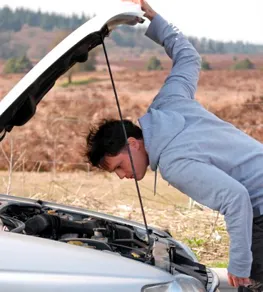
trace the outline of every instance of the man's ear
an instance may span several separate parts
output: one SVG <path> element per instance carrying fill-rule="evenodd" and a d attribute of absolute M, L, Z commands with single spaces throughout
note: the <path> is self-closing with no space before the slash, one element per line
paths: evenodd
<path fill-rule="evenodd" d="M 140 145 L 139 141 L 135 138 L 134 137 L 130 137 L 129 136 L 128 141 L 130 148 L 132 148 L 138 150 L 139 150 L 140 146 Z"/>

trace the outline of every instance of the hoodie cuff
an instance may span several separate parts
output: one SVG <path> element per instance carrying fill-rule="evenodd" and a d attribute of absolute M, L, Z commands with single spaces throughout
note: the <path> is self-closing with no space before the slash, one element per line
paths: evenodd
<path fill-rule="evenodd" d="M 168 24 L 168 23 L 161 15 L 157 14 L 152 20 L 145 34 L 146 36 L 158 44 L 163 46 L 164 42 L 164 38 L 165 36 L 164 31 Z"/>
<path fill-rule="evenodd" d="M 251 262 L 249 263 L 242 263 L 236 264 L 232 262 L 231 263 L 231 259 L 228 266 L 228 272 L 235 276 L 244 278 L 248 278 L 250 277 L 251 269 Z"/>

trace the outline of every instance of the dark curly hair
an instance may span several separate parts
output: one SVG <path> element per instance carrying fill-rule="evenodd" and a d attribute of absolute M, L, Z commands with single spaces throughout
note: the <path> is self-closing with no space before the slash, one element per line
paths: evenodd
<path fill-rule="evenodd" d="M 119 154 L 123 149 L 126 145 L 125 137 L 121 121 L 113 119 L 111 120 L 104 120 L 97 125 L 92 127 L 89 132 L 86 139 L 87 145 L 87 150 L 85 155 L 89 163 L 95 167 L 102 168 L 102 164 L 104 156 L 115 156 Z M 127 135 L 127 138 L 133 137 L 139 140 L 143 139 L 142 130 L 137 126 L 128 120 L 123 120 Z"/>

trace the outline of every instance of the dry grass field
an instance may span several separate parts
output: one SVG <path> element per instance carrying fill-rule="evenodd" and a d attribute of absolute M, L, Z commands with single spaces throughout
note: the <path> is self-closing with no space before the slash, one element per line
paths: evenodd
<path fill-rule="evenodd" d="M 83 154 L 85 150 L 85 137 L 91 124 L 103 118 L 118 117 L 117 110 L 109 76 L 101 63 L 99 71 L 87 74 L 77 74 L 72 81 L 83 81 L 84 85 L 62 87 L 66 80 L 63 76 L 39 105 L 35 117 L 23 127 L 14 129 L 1 144 L 0 159 L 1 178 L 0 187 L 2 193 L 7 192 L 11 194 L 59 202 L 105 212 L 119 216 L 142 222 L 135 185 L 131 180 L 120 180 L 113 175 L 92 171 L 86 163 Z M 204 208 L 195 207 L 188 209 L 188 198 L 168 185 L 159 176 L 157 195 L 153 195 L 154 176 L 150 171 L 140 185 L 149 225 L 168 228 L 176 238 L 185 242 L 194 250 L 202 262 L 214 266 L 226 265 L 228 245 L 228 239 L 223 218 L 216 213 Z M 205 107 L 223 119 L 231 122 L 260 141 L 263 141 L 263 71 L 259 69 L 247 71 L 229 71 L 221 68 L 219 64 L 231 64 L 232 56 L 226 57 L 219 62 L 217 57 L 210 56 L 211 60 L 219 69 L 201 73 L 196 98 Z M 136 61 L 133 62 L 113 63 L 113 72 L 122 110 L 123 116 L 134 121 L 145 112 L 151 101 L 162 85 L 169 71 L 170 64 L 164 62 L 166 70 L 155 72 L 144 71 L 142 62 Z M 4 96 L 23 75 L 0 75 L 0 99 Z"/>

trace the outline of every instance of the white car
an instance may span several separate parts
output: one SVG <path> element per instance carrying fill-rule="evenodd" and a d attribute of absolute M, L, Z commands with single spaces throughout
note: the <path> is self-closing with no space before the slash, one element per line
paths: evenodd
<path fill-rule="evenodd" d="M 4 195 L 0 195 L 0 244 L 1 248 L 0 271 L 0 291 L 7 292 L 114 292 L 147 292 L 216 291 L 219 285 L 218 277 L 214 272 L 198 262 L 194 254 L 188 247 L 172 238 L 167 232 L 151 228 L 145 225 L 100 213 L 93 212 L 85 209 L 77 208 L 36 200 Z M 0 125 L 1 139 L 16 126 L 22 126 L 35 114 L 37 105 L 45 95 L 53 86 L 58 78 L 77 62 L 87 61 L 89 51 L 101 44 L 105 37 L 120 24 L 134 25 L 143 21 L 143 13 L 138 5 L 127 3 L 122 3 L 106 13 L 99 15 L 88 21 L 73 32 L 39 62 L 0 102 Z"/>

